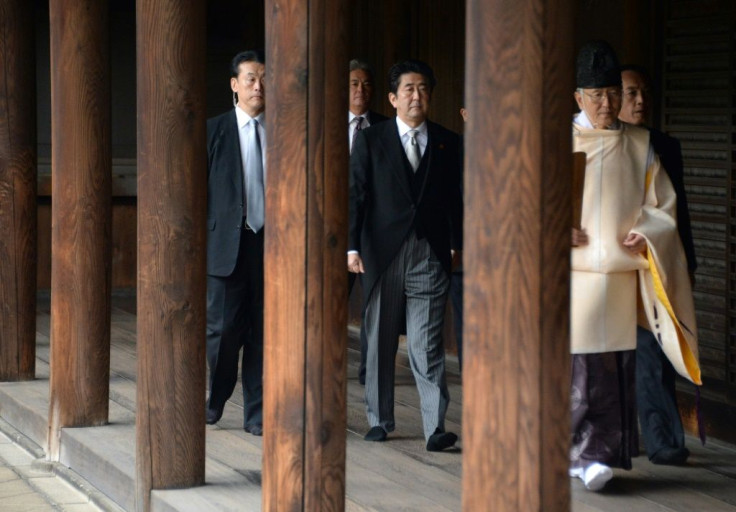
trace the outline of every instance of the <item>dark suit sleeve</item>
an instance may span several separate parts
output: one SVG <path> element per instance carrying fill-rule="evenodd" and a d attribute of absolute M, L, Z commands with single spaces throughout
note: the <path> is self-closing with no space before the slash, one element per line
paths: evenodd
<path fill-rule="evenodd" d="M 368 147 L 365 134 L 362 130 L 356 137 L 350 159 L 350 181 L 349 204 L 349 217 L 348 250 L 361 251 L 361 234 L 363 223 L 365 216 L 365 209 L 368 198 L 367 188 L 370 160 Z"/>
<path fill-rule="evenodd" d="M 215 153 L 218 129 L 219 125 L 214 118 L 207 121 L 207 176 L 209 177 L 211 168 L 213 163 L 213 156 Z"/>
<path fill-rule="evenodd" d="M 655 151 L 660 157 L 661 162 L 671 181 L 677 197 L 677 228 L 687 259 L 689 272 L 694 272 L 697 267 L 694 244 L 692 234 L 690 217 L 684 183 L 684 167 L 680 143 L 677 139 L 656 130 L 651 130 L 651 142 Z"/>

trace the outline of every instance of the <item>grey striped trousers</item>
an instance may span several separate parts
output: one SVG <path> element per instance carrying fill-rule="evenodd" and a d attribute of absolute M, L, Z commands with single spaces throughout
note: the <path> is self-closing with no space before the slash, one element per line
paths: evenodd
<path fill-rule="evenodd" d="M 407 346 L 410 363 L 419 394 L 425 440 L 439 428 L 444 431 L 444 420 L 449 401 L 449 394 L 445 377 L 445 357 L 442 336 L 445 307 L 449 285 L 449 279 L 426 239 L 418 240 L 413 230 L 407 237 L 394 259 L 375 285 L 367 302 L 364 320 L 368 347 L 366 365 L 365 402 L 368 421 L 371 427 L 380 426 L 388 432 L 394 431 L 394 394 L 395 360 L 402 323 L 406 317 Z"/>

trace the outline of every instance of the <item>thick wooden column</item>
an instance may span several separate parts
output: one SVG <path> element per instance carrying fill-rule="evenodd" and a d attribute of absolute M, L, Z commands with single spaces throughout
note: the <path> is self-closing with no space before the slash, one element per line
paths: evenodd
<path fill-rule="evenodd" d="M 205 385 L 206 193 L 205 33 L 205 1 L 138 0 L 136 10 L 137 23 L 138 195 L 138 269 L 137 344 L 138 368 L 137 393 L 137 511 L 149 510 L 150 489 L 180 488 L 204 484 L 205 428 Z"/>
<path fill-rule="evenodd" d="M 24 0 L 7 0 L 0 3 L 0 380 L 19 380 L 34 379 L 35 370 L 37 222 L 36 193 L 37 188 L 36 167 L 35 25 L 33 4 Z"/>
<path fill-rule="evenodd" d="M 572 15 L 570 0 L 527 0 L 523 2 L 469 0 L 467 6 L 466 103 L 470 113 L 465 132 L 465 331 L 463 439 L 463 511 L 565 511 L 569 509 L 568 447 L 569 443 L 569 254 L 571 219 L 571 128 L 573 80 Z"/>
<path fill-rule="evenodd" d="M 110 334 L 111 229 L 111 125 L 108 2 L 103 0 L 50 0 L 52 131 L 52 234 L 50 396 L 48 458 L 58 460 L 60 428 L 68 426 L 88 426 L 106 424 L 108 417 Z"/>
<path fill-rule="evenodd" d="M 347 107 L 347 0 L 266 0 L 267 108 L 268 150 L 265 243 L 265 327 L 263 511 L 329 511 L 344 510 L 346 413 L 346 334 L 347 300 L 346 263 L 348 149 L 344 126 Z"/>

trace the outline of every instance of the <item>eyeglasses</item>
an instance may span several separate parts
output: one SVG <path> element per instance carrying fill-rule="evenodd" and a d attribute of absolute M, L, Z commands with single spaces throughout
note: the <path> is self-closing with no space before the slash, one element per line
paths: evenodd
<path fill-rule="evenodd" d="M 621 89 L 617 89 L 599 90 L 595 90 L 591 93 L 582 91 L 584 95 L 588 97 L 592 103 L 598 105 L 603 103 L 606 98 L 611 102 L 615 100 L 620 100 L 622 95 Z"/>

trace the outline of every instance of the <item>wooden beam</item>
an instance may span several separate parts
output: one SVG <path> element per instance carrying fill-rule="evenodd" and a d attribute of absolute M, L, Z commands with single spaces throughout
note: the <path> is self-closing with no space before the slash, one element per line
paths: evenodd
<path fill-rule="evenodd" d="M 37 222 L 36 199 L 36 116 L 35 25 L 33 4 L 23 0 L 8 0 L 0 3 L 0 381 L 34 379 L 35 369 Z"/>
<path fill-rule="evenodd" d="M 571 219 L 571 127 L 573 82 L 572 13 L 570 0 L 529 0 L 521 4 L 497 0 L 469 0 L 467 6 L 466 103 L 470 113 L 465 133 L 465 330 L 463 440 L 463 511 L 565 511 L 569 509 L 568 447 L 569 443 L 569 254 Z"/>
<path fill-rule="evenodd" d="M 137 351 L 138 363 L 136 433 L 137 511 L 149 511 L 151 490 L 196 486 L 204 483 L 205 430 L 205 408 L 206 242 L 206 138 L 205 87 L 205 1 L 138 0 L 136 6 L 137 31 L 138 189 L 138 242 Z"/>
<path fill-rule="evenodd" d="M 344 0 L 266 0 L 266 14 L 268 169 L 265 239 L 264 424 L 263 511 L 311 511 L 344 510 L 345 487 L 347 292 L 346 260 L 348 155 L 346 129 L 348 64 L 346 23 L 348 2 Z"/>
<path fill-rule="evenodd" d="M 109 361 L 110 354 L 111 202 L 111 108 L 108 14 L 108 2 L 103 0 L 51 0 L 50 5 L 52 132 L 52 268 L 49 437 L 47 455 L 52 460 L 58 460 L 60 428 L 71 426 L 89 426 L 106 424 L 108 417 Z"/>

